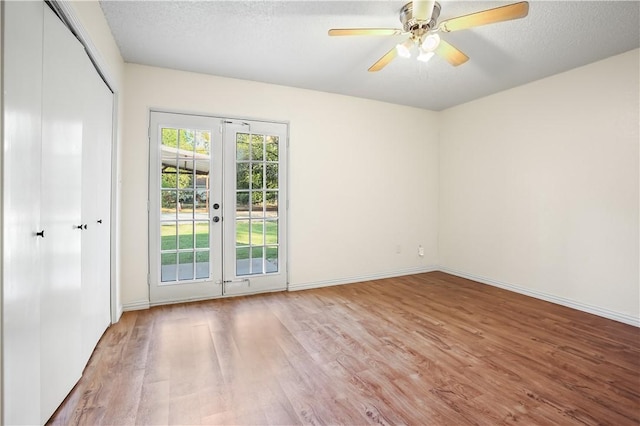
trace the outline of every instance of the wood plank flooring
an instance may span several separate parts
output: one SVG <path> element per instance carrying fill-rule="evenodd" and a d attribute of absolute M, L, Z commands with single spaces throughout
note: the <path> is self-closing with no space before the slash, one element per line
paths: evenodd
<path fill-rule="evenodd" d="M 49 424 L 117 425 L 214 424 L 292 425 L 297 424 L 372 424 L 451 425 L 474 424 L 587 424 L 640 425 L 640 329 L 439 272 L 430 273 L 306 291 L 276 293 L 167 306 L 125 313 L 120 322 L 107 329 L 78 384 L 52 418 Z"/>

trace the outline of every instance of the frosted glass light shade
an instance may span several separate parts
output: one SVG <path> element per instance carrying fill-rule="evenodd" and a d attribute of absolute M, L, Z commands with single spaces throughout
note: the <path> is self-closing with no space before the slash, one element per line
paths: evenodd
<path fill-rule="evenodd" d="M 397 45 L 396 48 L 399 57 L 407 58 L 411 57 L 411 52 L 410 50 L 414 43 L 412 39 L 407 39 L 406 41 L 402 43 Z"/>
<path fill-rule="evenodd" d="M 425 62 L 425 63 L 429 61 L 434 55 L 434 52 L 426 52 L 421 50 L 421 51 L 418 57 L 417 58 L 418 61 Z"/>
<path fill-rule="evenodd" d="M 440 42 L 440 38 L 438 34 L 430 34 L 425 37 L 425 38 L 421 46 L 423 50 L 427 52 L 431 52 L 435 50 L 438 46 Z"/>

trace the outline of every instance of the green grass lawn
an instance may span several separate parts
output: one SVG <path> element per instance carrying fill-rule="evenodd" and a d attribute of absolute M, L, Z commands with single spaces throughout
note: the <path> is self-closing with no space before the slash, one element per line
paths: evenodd
<path fill-rule="evenodd" d="M 196 222 L 195 233 L 193 235 L 193 227 L 191 223 L 178 224 L 176 237 L 176 224 L 166 224 L 161 227 L 161 250 L 189 249 L 194 247 L 194 236 L 195 236 L 195 249 L 209 249 L 209 222 Z M 278 227 L 276 221 L 266 221 L 266 229 L 263 221 L 253 221 L 251 225 L 251 232 L 252 238 L 251 242 L 253 258 L 262 258 L 263 245 L 278 244 Z M 236 253 L 237 259 L 249 259 L 249 247 L 240 247 L 249 245 L 249 221 L 237 221 L 236 226 Z M 178 253 L 162 253 L 162 265 L 175 264 L 178 259 Z M 193 263 L 193 253 L 179 253 L 180 263 Z M 207 262 L 209 257 L 209 251 L 196 252 L 196 262 Z M 267 258 L 277 258 L 277 247 L 267 247 Z"/>
<path fill-rule="evenodd" d="M 253 221 L 251 227 L 252 238 L 251 243 L 252 246 L 259 246 L 267 244 L 277 244 L 277 232 L 278 234 L 277 222 L 266 222 L 266 231 L 264 236 L 263 231 L 264 226 L 262 221 Z M 238 221 L 236 224 L 236 246 L 249 245 L 249 225 L 248 221 Z"/>
<path fill-rule="evenodd" d="M 176 228 L 175 224 L 166 224 L 161 227 L 161 250 L 189 249 L 194 247 L 193 242 L 194 237 L 192 223 L 185 223 L 177 225 L 178 237 L 176 240 Z M 209 226 L 208 222 L 201 222 L 196 223 L 195 232 L 196 248 L 209 248 Z"/>

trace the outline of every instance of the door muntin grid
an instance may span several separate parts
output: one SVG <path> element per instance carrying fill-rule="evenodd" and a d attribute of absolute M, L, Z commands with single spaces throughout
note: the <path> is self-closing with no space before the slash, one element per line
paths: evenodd
<path fill-rule="evenodd" d="M 235 268 L 236 276 L 244 276 L 275 273 L 279 272 L 279 197 L 280 189 L 279 164 L 280 138 L 274 135 L 246 132 L 237 132 L 235 143 L 236 196 L 235 229 Z"/>
<path fill-rule="evenodd" d="M 210 196 L 211 132 L 206 130 L 170 127 L 161 127 L 160 221 L 160 284 L 169 284 L 210 279 L 210 238 L 211 234 L 209 204 Z"/>

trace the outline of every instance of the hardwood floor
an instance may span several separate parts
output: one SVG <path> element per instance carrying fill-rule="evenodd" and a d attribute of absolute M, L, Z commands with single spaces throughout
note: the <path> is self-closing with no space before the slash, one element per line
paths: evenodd
<path fill-rule="evenodd" d="M 410 424 L 414 425 L 507 424 L 593 424 L 636 425 L 640 424 L 640 329 L 620 323 L 442 273 L 431 273 L 292 293 L 284 292 L 153 308 L 124 314 L 120 322 L 106 330 L 81 380 L 49 422 L 53 424 L 118 425 L 141 424 L 283 424 Z"/>

